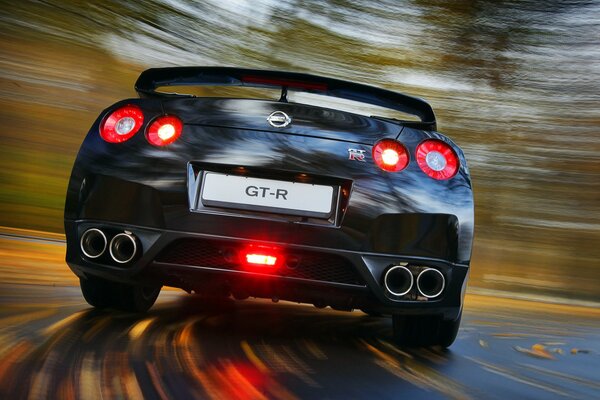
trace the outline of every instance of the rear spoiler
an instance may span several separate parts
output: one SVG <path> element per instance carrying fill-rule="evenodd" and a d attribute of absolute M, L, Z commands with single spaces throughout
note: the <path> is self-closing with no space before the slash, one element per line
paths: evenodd
<path fill-rule="evenodd" d="M 421 124 L 435 131 L 436 127 L 435 115 L 430 105 L 422 99 L 391 91 L 371 86 L 335 79 L 300 73 L 221 67 L 173 67 L 171 68 L 153 68 L 142 72 L 135 84 L 135 89 L 141 97 L 176 97 L 187 96 L 173 93 L 164 93 L 156 92 L 156 88 L 164 86 L 210 85 L 262 87 L 281 87 L 282 92 L 280 101 L 287 101 L 287 90 L 292 90 L 320 94 L 365 103 L 399 111 L 416 116 L 421 120 Z"/>

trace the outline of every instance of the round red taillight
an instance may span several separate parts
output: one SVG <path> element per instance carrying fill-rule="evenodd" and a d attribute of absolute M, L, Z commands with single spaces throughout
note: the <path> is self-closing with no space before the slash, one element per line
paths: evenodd
<path fill-rule="evenodd" d="M 416 149 L 416 159 L 419 166 L 428 176 L 438 180 L 444 180 L 449 179 L 457 173 L 459 166 L 459 161 L 458 157 L 450 145 L 442 141 L 434 139 L 423 141 Z"/>
<path fill-rule="evenodd" d="M 183 126 L 182 122 L 178 117 L 170 115 L 165 115 L 157 118 L 151 123 L 147 131 L 147 140 L 152 144 L 156 146 L 165 146 L 177 140 L 181 134 Z"/>
<path fill-rule="evenodd" d="M 401 171 L 403 169 L 408 165 L 409 157 L 407 150 L 400 142 L 390 139 L 383 139 L 376 143 L 373 148 L 372 155 L 378 167 L 386 171 L 393 172 Z"/>
<path fill-rule="evenodd" d="M 105 118 L 100 127 L 100 136 L 106 141 L 110 143 L 118 143 L 125 142 L 136 134 L 142 126 L 144 121 L 144 116 L 142 111 L 138 106 L 132 105 L 126 105 L 115 110 Z"/>

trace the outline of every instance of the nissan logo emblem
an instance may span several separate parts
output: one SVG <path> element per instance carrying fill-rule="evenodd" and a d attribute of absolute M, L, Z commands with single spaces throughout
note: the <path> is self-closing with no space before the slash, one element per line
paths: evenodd
<path fill-rule="evenodd" d="M 272 127 L 281 128 L 288 126 L 292 121 L 292 119 L 285 113 L 281 111 L 275 111 L 268 116 L 267 120 L 268 122 Z"/>

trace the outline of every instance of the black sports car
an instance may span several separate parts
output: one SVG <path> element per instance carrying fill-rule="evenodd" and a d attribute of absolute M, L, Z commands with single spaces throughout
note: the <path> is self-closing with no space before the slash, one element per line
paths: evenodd
<path fill-rule="evenodd" d="M 360 309 L 372 315 L 392 315 L 395 341 L 401 345 L 451 345 L 459 327 L 471 255 L 474 221 L 471 182 L 463 152 L 449 139 L 436 131 L 434 111 L 424 100 L 365 85 L 300 73 L 213 67 L 149 69 L 141 74 L 135 87 L 141 98 L 120 101 L 102 112 L 86 136 L 73 168 L 66 199 L 65 228 L 67 243 L 67 263 L 80 280 L 82 292 L 89 305 L 143 312 L 153 305 L 163 284 L 210 295 L 281 299 L 341 310 Z M 290 102 L 288 91 L 311 93 L 382 107 L 414 116 L 413 121 L 356 114 L 326 107 Z M 278 100 L 191 96 L 159 91 L 164 86 L 237 86 L 278 89 Z"/>

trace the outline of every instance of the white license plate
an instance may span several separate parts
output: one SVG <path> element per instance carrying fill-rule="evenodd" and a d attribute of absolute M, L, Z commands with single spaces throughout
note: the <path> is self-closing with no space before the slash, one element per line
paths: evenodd
<path fill-rule="evenodd" d="M 206 206 L 215 206 L 263 211 L 320 217 L 328 218 L 333 210 L 333 203 L 334 187 L 330 186 L 257 178 L 238 176 L 207 172 L 204 176 L 201 195 L 202 204 Z"/>

